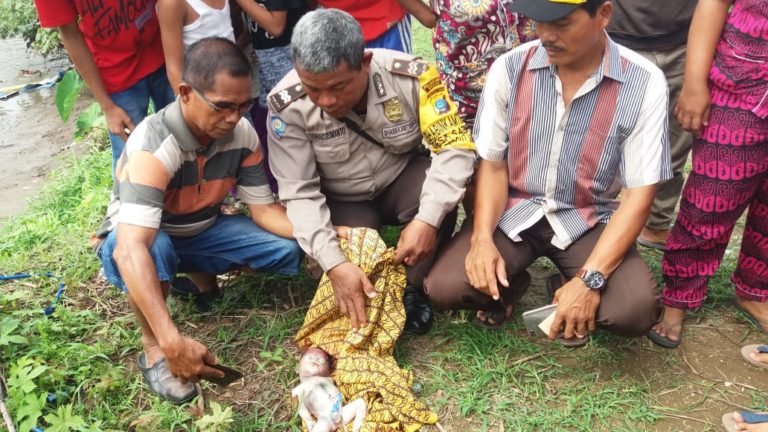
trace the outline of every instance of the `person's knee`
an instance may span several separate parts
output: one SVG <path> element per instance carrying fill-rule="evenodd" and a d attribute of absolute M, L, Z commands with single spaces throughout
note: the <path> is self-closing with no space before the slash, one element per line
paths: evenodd
<path fill-rule="evenodd" d="M 653 294 L 649 293 L 644 296 L 638 296 L 634 297 L 621 306 L 601 315 L 600 322 L 601 327 L 623 337 L 635 337 L 644 335 L 659 321 L 663 309 L 660 297 L 656 295 L 654 290 Z"/>
<path fill-rule="evenodd" d="M 424 290 L 432 304 L 439 309 L 444 310 L 460 308 L 462 303 L 459 293 L 464 292 L 466 284 L 463 282 L 465 278 L 462 266 L 461 273 L 442 270 L 438 270 L 432 269 L 424 280 Z"/>
<path fill-rule="evenodd" d="M 280 238 L 273 243 L 273 255 L 276 267 L 287 269 L 293 269 L 294 272 L 298 270 L 299 264 L 303 256 L 303 251 L 295 240 Z"/>

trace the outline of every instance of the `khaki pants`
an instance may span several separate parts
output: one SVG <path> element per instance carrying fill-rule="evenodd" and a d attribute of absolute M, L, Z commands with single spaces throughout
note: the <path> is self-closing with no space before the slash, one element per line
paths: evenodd
<path fill-rule="evenodd" d="M 660 320 L 662 309 L 654 278 L 634 246 L 626 254 L 623 261 L 609 278 L 602 294 L 596 320 L 598 327 L 619 335 L 631 337 L 643 335 Z M 522 242 L 514 242 L 498 229 L 494 232 L 493 240 L 505 262 L 510 286 L 514 288 L 516 275 L 521 274 L 537 257 L 546 256 L 553 261 L 563 275 L 570 280 L 582 266 L 593 249 L 606 225 L 600 223 L 563 251 L 550 243 L 554 233 L 545 218 L 520 234 Z M 470 247 L 473 218 L 469 218 L 442 253 L 425 280 L 425 289 L 434 306 L 444 309 L 463 309 L 498 310 L 500 305 L 489 296 L 475 289 L 469 284 L 465 269 L 465 259 Z M 505 299 L 518 297 L 519 293 L 502 293 Z"/>
<path fill-rule="evenodd" d="M 426 172 L 432 163 L 428 157 L 420 156 L 415 156 L 409 163 L 400 175 L 374 200 L 358 202 L 346 202 L 327 199 L 327 205 L 330 211 L 332 224 L 354 227 L 366 227 L 380 230 L 383 225 L 403 225 L 413 220 L 419 209 L 422 186 L 426 177 Z M 408 283 L 422 290 L 424 278 L 434 262 L 436 253 L 448 242 L 456 224 L 457 210 L 455 209 L 446 216 L 438 229 L 437 244 L 435 251 L 430 257 L 406 269 Z"/>
<path fill-rule="evenodd" d="M 686 46 L 683 45 L 670 51 L 636 51 L 640 54 L 651 61 L 663 71 L 667 81 L 669 90 L 668 131 L 673 178 L 659 183 L 650 215 L 645 226 L 652 229 L 669 229 L 673 223 L 675 211 L 684 182 L 684 169 L 692 143 L 692 135 L 682 130 L 674 115 L 674 108 L 677 103 L 682 88 L 685 66 Z"/>

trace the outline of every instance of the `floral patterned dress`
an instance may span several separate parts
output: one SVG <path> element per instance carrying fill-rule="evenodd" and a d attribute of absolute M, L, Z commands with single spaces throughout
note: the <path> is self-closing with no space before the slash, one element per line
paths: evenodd
<path fill-rule="evenodd" d="M 441 77 L 459 108 L 459 113 L 469 128 L 473 126 L 479 100 L 484 86 L 486 74 L 491 65 L 496 58 L 510 49 L 535 38 L 532 21 L 509 11 L 503 0 L 430 0 L 430 6 L 438 18 L 433 37 L 433 41 L 438 69 Z"/>

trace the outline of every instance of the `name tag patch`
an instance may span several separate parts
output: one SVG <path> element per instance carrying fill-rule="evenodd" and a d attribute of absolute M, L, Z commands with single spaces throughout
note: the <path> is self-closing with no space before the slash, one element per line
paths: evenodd
<path fill-rule="evenodd" d="M 415 119 L 411 119 L 407 122 L 383 129 L 382 134 L 384 138 L 388 138 L 395 137 L 406 134 L 415 130 L 418 128 L 418 124 Z"/>
<path fill-rule="evenodd" d="M 337 129 L 326 132 L 316 133 L 306 133 L 307 138 L 312 141 L 327 141 L 336 139 L 341 137 L 346 136 L 347 130 L 345 127 L 342 127 Z"/>

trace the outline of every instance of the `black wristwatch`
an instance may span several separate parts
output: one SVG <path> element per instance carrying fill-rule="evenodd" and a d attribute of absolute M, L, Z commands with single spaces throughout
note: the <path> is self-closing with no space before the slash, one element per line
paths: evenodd
<path fill-rule="evenodd" d="M 599 291 L 602 291 L 605 285 L 605 278 L 603 274 L 598 271 L 588 270 L 583 268 L 577 271 L 576 276 L 583 280 L 586 286 L 591 289 Z"/>

